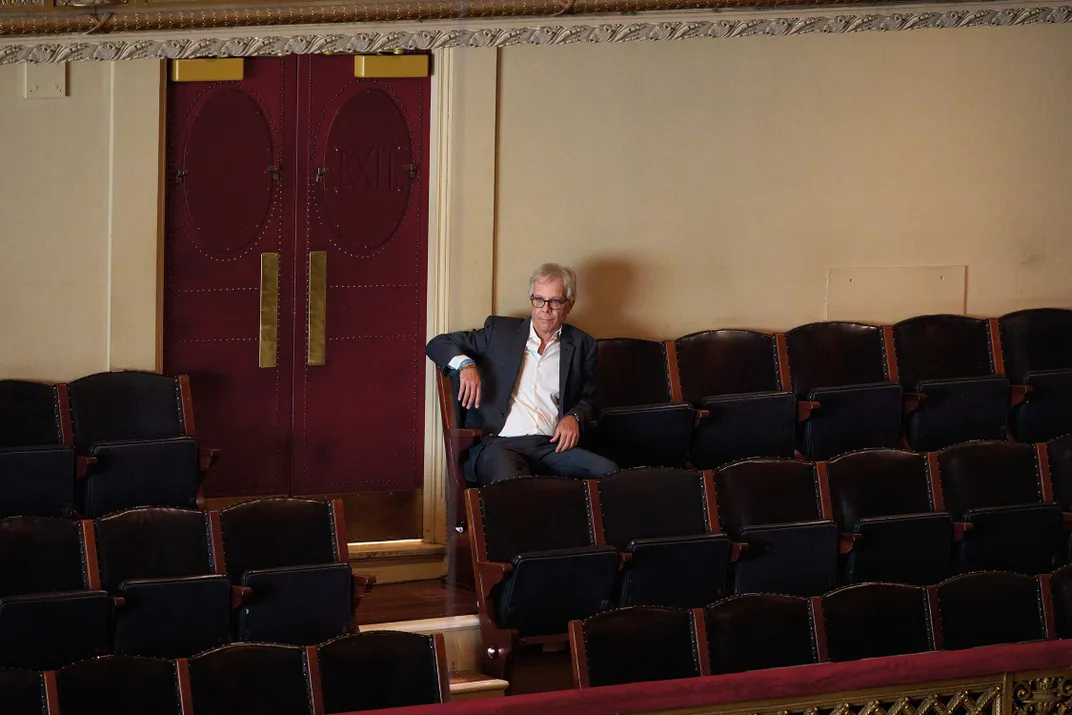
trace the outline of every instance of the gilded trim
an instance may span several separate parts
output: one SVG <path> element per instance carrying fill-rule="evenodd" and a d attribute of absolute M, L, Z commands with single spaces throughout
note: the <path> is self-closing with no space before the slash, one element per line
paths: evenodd
<path fill-rule="evenodd" d="M 287 28 L 296 34 L 222 36 L 217 33 L 200 35 L 188 31 L 205 28 L 248 24 L 272 10 L 248 9 L 154 14 L 151 20 L 139 13 L 117 13 L 111 17 L 108 31 L 183 31 L 179 36 L 124 38 L 114 35 L 88 40 L 84 36 L 58 39 L 51 43 L 0 44 L 0 64 L 27 62 L 63 62 L 87 60 L 174 59 L 325 53 L 366 53 L 399 50 L 427 50 L 461 47 L 547 46 L 586 43 L 593 44 L 701 38 L 724 39 L 754 36 L 786 36 L 962 28 L 1072 24 L 1072 5 L 996 6 L 989 2 L 959 8 L 909 10 L 902 6 L 897 12 L 879 13 L 872 10 L 837 14 L 803 13 L 797 16 L 778 16 L 769 12 L 734 15 L 713 12 L 665 14 L 663 20 L 590 24 L 568 18 L 532 24 L 504 19 L 489 27 L 475 21 L 462 28 L 455 22 L 433 22 L 451 16 L 445 3 L 421 3 L 420 7 L 406 3 L 300 8 L 297 14 L 274 11 L 271 24 L 337 22 L 342 23 L 426 19 L 429 23 L 345 28 Z M 62 27 L 33 14 L 20 18 L 0 19 L 0 34 L 90 33 L 101 20 L 86 23 L 83 15 L 64 17 Z M 575 12 L 626 10 L 671 9 L 670 0 L 578 0 Z M 494 4 L 496 14 L 547 14 L 557 0 L 537 0 L 520 6 Z M 683 0 L 694 6 L 737 7 L 745 3 L 736 0 Z M 491 12 L 490 0 L 481 0 L 468 6 L 470 19 Z M 764 0 L 753 0 L 752 7 L 769 4 Z M 384 7 L 396 8 L 395 14 L 383 14 Z"/>

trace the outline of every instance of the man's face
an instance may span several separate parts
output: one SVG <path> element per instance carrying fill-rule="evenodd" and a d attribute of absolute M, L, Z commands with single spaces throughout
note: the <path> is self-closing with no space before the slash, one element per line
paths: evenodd
<path fill-rule="evenodd" d="M 562 281 L 557 278 L 549 277 L 537 279 L 534 284 L 532 298 L 542 298 L 546 301 L 542 308 L 532 307 L 532 320 L 537 330 L 547 335 L 554 333 L 564 324 L 573 305 L 564 302 L 556 311 L 551 299 L 566 301 L 566 292 Z"/>

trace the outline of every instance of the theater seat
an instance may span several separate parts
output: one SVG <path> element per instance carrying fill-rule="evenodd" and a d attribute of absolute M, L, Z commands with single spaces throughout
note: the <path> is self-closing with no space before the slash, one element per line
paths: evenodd
<path fill-rule="evenodd" d="M 346 543 L 339 539 L 343 522 L 341 502 L 293 498 L 269 498 L 249 501 L 221 510 L 220 515 L 227 570 L 232 584 L 247 590 L 238 612 L 237 640 L 312 645 L 349 633 L 354 609 L 367 584 L 367 578 L 355 576 L 350 568 Z"/>
<path fill-rule="evenodd" d="M 1016 397 L 1023 399 L 1013 407 L 1010 426 L 1017 440 L 1023 442 L 1043 442 L 1072 432 L 1072 410 L 1068 409 L 1072 401 L 1072 310 L 1053 308 L 1041 308 L 1013 312 L 998 318 L 1005 368 Z"/>
<path fill-rule="evenodd" d="M 683 400 L 706 413 L 694 429 L 690 458 L 691 464 L 701 469 L 715 468 L 736 460 L 751 457 L 794 457 L 797 414 L 796 400 L 788 384 L 783 384 L 777 336 L 753 331 L 724 329 L 704 331 L 683 336 L 675 341 L 678 370 Z"/>
<path fill-rule="evenodd" d="M 785 335 L 793 391 L 801 402 L 801 410 L 804 420 L 799 431 L 800 448 L 806 459 L 823 460 L 845 452 L 871 447 L 898 447 L 901 442 L 901 422 L 903 395 L 900 385 L 891 381 L 887 355 L 887 344 L 882 327 L 858 323 L 830 321 L 807 324 L 788 331 Z"/>
<path fill-rule="evenodd" d="M 309 655 L 307 649 L 286 645 L 255 643 L 236 643 L 199 654 L 188 661 L 189 684 L 194 715 L 318 715 L 313 707 L 314 686 L 309 669 Z"/>
<path fill-rule="evenodd" d="M 3 712 L 7 715 L 52 715 L 47 712 L 45 700 L 45 674 L 37 671 L 5 668 L 0 668 L 0 701 L 3 705 Z"/>
<path fill-rule="evenodd" d="M 97 588 L 96 564 L 86 559 L 86 534 L 91 528 L 90 523 L 40 517 L 14 517 L 0 520 L 0 666 L 48 670 L 104 652 L 107 645 L 107 631 L 112 602 L 108 594 Z"/>
<path fill-rule="evenodd" d="M 82 513 L 91 518 L 138 506 L 197 507 L 203 465 L 207 469 L 209 452 L 203 454 L 189 428 L 193 416 L 185 414 L 190 402 L 186 378 L 133 371 L 93 374 L 74 381 L 68 386 L 77 454 L 92 458 L 93 462 L 82 480 Z"/>
<path fill-rule="evenodd" d="M 585 440 L 586 446 L 614 461 L 619 467 L 650 466 L 685 467 L 687 462 L 692 431 L 696 416 L 690 405 L 673 399 L 666 344 L 654 341 L 621 338 L 598 340 L 599 386 L 596 405 L 598 412 L 595 428 L 589 431 Z"/>
<path fill-rule="evenodd" d="M 487 627 L 482 627 L 483 672 L 501 678 L 513 650 L 536 640 L 558 639 L 565 644 L 569 621 L 587 618 L 605 609 L 611 602 L 620 559 L 614 546 L 598 546 L 591 516 L 598 507 L 598 492 L 586 481 L 551 477 L 521 477 L 467 490 L 467 516 L 473 527 L 473 560 L 477 582 L 478 610 Z"/>
<path fill-rule="evenodd" d="M 61 669 L 55 674 L 59 705 L 61 715 L 184 715 L 181 707 L 177 668 L 174 661 L 119 655 L 110 655 L 78 662 Z"/>
<path fill-rule="evenodd" d="M 820 640 L 817 635 L 816 618 L 821 618 L 821 612 L 816 613 L 809 599 L 782 595 L 766 594 L 750 594 L 730 597 L 708 606 L 704 612 L 712 674 L 721 674 L 820 662 Z"/>
<path fill-rule="evenodd" d="M 101 518 L 95 523 L 102 587 L 121 600 L 117 607 L 114 630 L 114 653 L 172 658 L 189 656 L 224 644 L 228 641 L 231 594 L 231 585 L 221 565 L 214 563 L 223 544 L 214 544 L 211 536 L 216 515 L 201 511 L 144 507 Z"/>
<path fill-rule="evenodd" d="M 1042 610 L 1042 597 L 1037 579 L 1026 575 L 1001 572 L 977 572 L 956 576 L 934 587 L 937 593 L 943 648 L 953 650 L 989 645 L 1042 640 L 1045 636 L 1045 615 Z"/>
<path fill-rule="evenodd" d="M 637 606 L 608 611 L 570 624 L 570 642 L 575 685 L 580 688 L 695 677 L 710 674 L 702 609 L 687 610 L 648 606 Z"/>
<path fill-rule="evenodd" d="M 324 712 L 328 714 L 447 702 L 449 698 L 449 687 L 445 648 L 441 633 L 434 636 L 395 631 L 370 631 L 340 637 L 319 645 L 317 649 L 324 704 Z"/>
<path fill-rule="evenodd" d="M 707 477 L 704 473 L 672 468 L 641 468 L 618 471 L 598 481 L 605 541 L 630 557 L 620 579 L 616 602 L 621 606 L 648 605 L 687 608 L 701 607 L 723 596 L 731 546 L 729 538 L 719 531 Z"/>
<path fill-rule="evenodd" d="M 66 408 L 67 394 L 65 385 L 50 385 L 14 380 L 0 380 L 0 517 L 21 516 L 70 517 L 74 514 L 76 464 L 71 433 L 69 413 Z"/>
<path fill-rule="evenodd" d="M 955 550 L 957 568 L 962 573 L 984 570 L 1010 571 L 1030 575 L 1050 572 L 1054 567 L 1062 525 L 1061 509 L 1055 502 L 1042 502 L 1042 484 L 1037 449 L 1034 445 L 993 441 L 974 441 L 953 446 L 938 452 L 937 459 L 946 510 L 959 522 L 966 524 L 964 536 Z"/>
<path fill-rule="evenodd" d="M 934 649 L 927 594 L 925 588 L 903 584 L 881 583 L 862 583 L 839 588 L 822 597 L 822 606 L 828 655 L 831 661 L 845 661 L 924 652 Z"/>
<path fill-rule="evenodd" d="M 1004 440 L 1010 395 L 1008 378 L 996 371 L 995 357 L 996 321 L 992 332 L 990 320 L 943 314 L 914 317 L 893 325 L 899 380 L 911 405 L 907 419 L 906 439 L 914 451 L 932 451 L 960 442 L 976 439 Z"/>
<path fill-rule="evenodd" d="M 932 510 L 931 487 L 926 455 L 891 449 L 872 449 L 850 453 L 831 460 L 826 464 L 833 516 L 842 535 L 842 549 L 849 548 L 844 561 L 844 581 L 849 584 L 871 581 L 881 581 L 923 585 L 936 583 L 948 577 L 954 536 L 952 516 L 944 512 L 936 513 Z"/>
<path fill-rule="evenodd" d="M 742 544 L 739 558 L 731 567 L 732 592 L 737 593 L 778 593 L 802 596 L 819 596 L 833 587 L 837 569 L 838 539 L 837 525 L 823 517 L 820 505 L 819 475 L 814 463 L 795 460 L 751 459 L 725 466 L 714 474 L 719 517 L 723 528 L 733 541 Z"/>

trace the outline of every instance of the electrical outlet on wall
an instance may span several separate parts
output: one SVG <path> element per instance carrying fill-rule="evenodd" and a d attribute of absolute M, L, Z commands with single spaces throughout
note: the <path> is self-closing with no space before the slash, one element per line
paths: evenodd
<path fill-rule="evenodd" d="M 56 98 L 64 98 L 67 93 L 67 63 L 24 63 L 22 66 L 21 79 L 22 98 L 27 99 Z"/>

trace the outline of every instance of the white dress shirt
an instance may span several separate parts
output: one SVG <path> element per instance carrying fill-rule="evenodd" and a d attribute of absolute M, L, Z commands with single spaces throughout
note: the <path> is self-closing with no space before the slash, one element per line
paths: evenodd
<path fill-rule="evenodd" d="M 561 328 L 556 332 L 545 347 L 543 354 L 539 353 L 540 339 L 530 322 L 529 336 L 526 344 L 521 369 L 510 400 L 504 425 L 498 436 L 503 437 L 514 437 L 530 435 L 540 435 L 553 436 L 558 423 L 560 394 L 559 390 L 560 380 Z M 460 354 L 450 361 L 449 366 L 454 370 L 469 357 Z"/>

